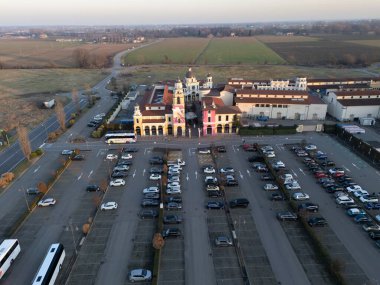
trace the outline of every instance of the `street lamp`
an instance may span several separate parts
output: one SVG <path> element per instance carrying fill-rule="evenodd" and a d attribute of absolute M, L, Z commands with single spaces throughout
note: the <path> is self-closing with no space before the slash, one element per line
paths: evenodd
<path fill-rule="evenodd" d="M 68 231 L 70 230 L 71 231 L 72 239 L 75 251 L 76 256 L 78 254 L 77 249 L 77 248 L 74 235 L 74 231 L 78 231 L 80 229 L 76 226 L 74 227 L 72 223 L 72 219 L 70 218 L 69 224 L 70 225 L 66 226 L 65 230 Z"/>

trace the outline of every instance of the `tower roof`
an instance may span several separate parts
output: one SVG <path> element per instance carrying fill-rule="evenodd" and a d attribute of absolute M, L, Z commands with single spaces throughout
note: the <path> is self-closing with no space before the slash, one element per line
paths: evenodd
<path fill-rule="evenodd" d="M 186 78 L 193 78 L 194 76 L 194 75 L 191 68 L 189 68 L 189 69 L 186 73 Z"/>

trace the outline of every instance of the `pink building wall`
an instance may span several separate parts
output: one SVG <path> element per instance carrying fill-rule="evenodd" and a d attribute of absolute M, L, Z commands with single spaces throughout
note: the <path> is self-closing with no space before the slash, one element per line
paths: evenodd
<path fill-rule="evenodd" d="M 216 119 L 216 112 L 215 110 L 205 110 L 202 112 L 203 128 L 203 135 L 207 135 L 207 126 L 210 124 L 212 128 L 212 135 L 216 135 L 216 127 L 215 123 Z M 209 111 L 210 111 L 210 122 L 208 122 L 208 121 Z"/>

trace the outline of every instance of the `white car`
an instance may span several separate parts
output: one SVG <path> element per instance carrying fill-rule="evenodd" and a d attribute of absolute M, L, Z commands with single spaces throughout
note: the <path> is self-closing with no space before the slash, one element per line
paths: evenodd
<path fill-rule="evenodd" d="M 181 186 L 179 182 L 170 182 L 172 183 L 168 183 L 167 186 L 168 188 L 179 187 Z"/>
<path fill-rule="evenodd" d="M 185 166 L 186 164 L 186 162 L 180 159 L 177 159 L 177 164 L 181 166 Z"/>
<path fill-rule="evenodd" d="M 205 183 L 217 183 L 217 178 L 212 176 L 206 176 L 205 179 Z"/>
<path fill-rule="evenodd" d="M 310 151 L 311 150 L 317 150 L 317 146 L 312 144 L 305 146 L 306 147 L 303 149 L 308 150 Z"/>
<path fill-rule="evenodd" d="M 268 158 L 274 158 L 275 157 L 275 153 L 272 151 L 268 151 L 270 152 L 265 152 L 265 156 Z"/>
<path fill-rule="evenodd" d="M 288 174 L 284 174 L 279 177 L 283 180 L 289 179 L 293 180 L 293 178 L 292 174 L 286 173 Z"/>
<path fill-rule="evenodd" d="M 40 207 L 44 207 L 51 206 L 56 204 L 56 200 L 53 198 L 47 198 L 43 199 L 38 202 L 38 206 Z"/>
<path fill-rule="evenodd" d="M 118 159 L 118 156 L 115 154 L 107 154 L 106 158 L 107 160 L 111 160 Z"/>
<path fill-rule="evenodd" d="M 182 170 L 182 167 L 179 165 L 171 165 L 170 167 L 169 165 L 169 170 L 173 169 L 174 170 L 178 169 L 176 170 Z"/>
<path fill-rule="evenodd" d="M 349 203 L 354 203 L 354 200 L 351 198 L 347 196 L 343 195 L 336 198 L 336 203 L 339 205 L 343 205 Z"/>
<path fill-rule="evenodd" d="M 354 196 L 359 198 L 360 197 L 364 195 L 369 195 L 368 191 L 361 189 L 363 190 L 358 190 L 354 192 L 353 191 Z"/>
<path fill-rule="evenodd" d="M 129 281 L 131 282 L 133 282 L 138 281 L 136 282 L 143 281 L 150 281 L 152 278 L 152 273 L 150 270 L 144 269 L 134 269 L 130 271 L 128 275 L 129 275 Z"/>
<path fill-rule="evenodd" d="M 110 210 L 117 209 L 118 205 L 116 202 L 107 202 L 102 204 L 100 209 L 103 211 L 104 210 Z"/>
<path fill-rule="evenodd" d="M 180 182 L 180 177 L 178 176 L 171 176 L 173 177 L 168 178 L 168 183 L 176 182 Z"/>
<path fill-rule="evenodd" d="M 281 161 L 278 161 L 273 164 L 271 165 L 275 168 L 285 168 L 285 164 Z"/>
<path fill-rule="evenodd" d="M 166 190 L 166 194 L 181 194 L 181 190 L 177 188 L 167 188 Z"/>
<path fill-rule="evenodd" d="M 221 173 L 233 173 L 236 171 L 231 167 L 224 167 L 226 168 L 222 168 L 218 171 Z"/>
<path fill-rule="evenodd" d="M 362 190 L 362 187 L 358 185 L 353 185 L 348 187 L 345 189 L 349 192 L 354 192 L 360 190 Z"/>
<path fill-rule="evenodd" d="M 296 192 L 298 193 L 294 193 L 292 196 L 293 199 L 296 200 L 300 201 L 302 200 L 306 200 L 310 199 L 310 196 L 308 194 L 300 192 Z"/>
<path fill-rule="evenodd" d="M 263 152 L 274 151 L 273 147 L 268 145 L 266 146 L 261 147 L 261 149 Z"/>
<path fill-rule="evenodd" d="M 156 174 L 154 173 L 150 175 L 149 179 L 152 180 L 160 180 L 161 179 L 161 175 L 160 174 Z"/>
<path fill-rule="evenodd" d="M 123 179 L 114 179 L 116 180 L 111 180 L 110 182 L 110 186 L 124 186 L 125 184 L 125 180 Z"/>
<path fill-rule="evenodd" d="M 278 190 L 279 188 L 277 185 L 273 184 L 268 184 L 264 185 L 264 190 L 269 191 Z"/>
<path fill-rule="evenodd" d="M 72 150 L 62 150 L 61 154 L 64 155 L 71 155 L 75 152 Z"/>
<path fill-rule="evenodd" d="M 207 167 L 204 169 L 204 173 L 208 174 L 212 174 L 215 173 L 215 169 L 212 167 Z"/>
<path fill-rule="evenodd" d="M 143 194 L 152 193 L 158 193 L 160 192 L 159 188 L 155 186 L 153 186 L 143 189 Z"/>
<path fill-rule="evenodd" d="M 207 148 L 201 148 L 203 149 L 198 149 L 198 153 L 201 154 L 210 154 L 211 152 L 211 150 Z"/>
<path fill-rule="evenodd" d="M 210 184 L 212 185 L 207 185 L 206 188 L 207 191 L 219 191 L 220 190 L 219 186 L 215 185 Z"/>
<path fill-rule="evenodd" d="M 293 182 L 286 184 L 285 186 L 287 190 L 300 190 L 301 188 L 301 187 L 297 181 L 293 181 Z"/>
<path fill-rule="evenodd" d="M 379 201 L 377 197 L 369 195 L 364 195 L 359 198 L 361 202 L 366 203 L 372 202 L 373 203 L 378 203 L 378 201 Z"/>
<path fill-rule="evenodd" d="M 121 157 L 121 159 L 131 159 L 134 157 L 129 153 L 125 154 L 124 153 Z"/>

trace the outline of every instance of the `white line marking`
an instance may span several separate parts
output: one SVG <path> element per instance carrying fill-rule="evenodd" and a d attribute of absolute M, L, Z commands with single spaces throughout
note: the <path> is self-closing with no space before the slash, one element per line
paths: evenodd
<path fill-rule="evenodd" d="M 79 177 L 76 179 L 79 180 L 82 178 L 83 173 L 81 173 Z"/>
<path fill-rule="evenodd" d="M 243 175 L 240 170 L 239 172 L 241 179 L 243 179 Z"/>
<path fill-rule="evenodd" d="M 187 172 L 186 178 L 187 182 L 189 180 L 189 176 Z"/>
<path fill-rule="evenodd" d="M 146 169 L 144 169 L 143 172 L 143 176 L 145 176 Z"/>
<path fill-rule="evenodd" d="M 246 170 L 248 175 L 251 177 L 250 171 L 248 169 Z"/>
<path fill-rule="evenodd" d="M 358 169 L 360 169 L 356 164 L 352 163 L 352 165 Z"/>
<path fill-rule="evenodd" d="M 351 172 L 350 169 L 349 170 L 346 166 L 342 165 L 343 169 L 344 168 L 349 172 Z"/>
<path fill-rule="evenodd" d="M 294 170 L 292 169 L 290 170 L 293 172 L 294 176 L 298 177 L 298 176 Z"/>
<path fill-rule="evenodd" d="M 93 170 L 91 170 L 88 176 L 89 179 L 90 177 L 93 173 Z"/>
<path fill-rule="evenodd" d="M 199 172 L 195 171 L 195 177 L 197 180 L 198 173 Z"/>
<path fill-rule="evenodd" d="M 43 144 L 39 146 L 39 148 L 43 148 L 45 144 L 44 142 Z"/>
<path fill-rule="evenodd" d="M 300 172 L 304 175 L 306 176 L 306 175 L 302 169 L 300 168 L 299 167 Z"/>
<path fill-rule="evenodd" d="M 40 166 L 39 166 L 32 172 L 35 173 L 40 169 Z"/>

